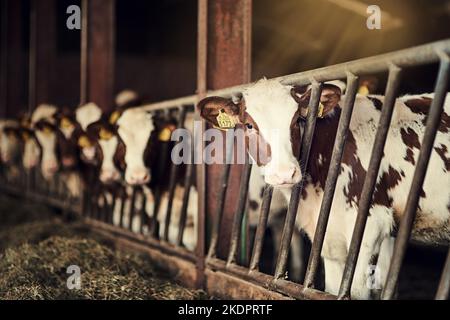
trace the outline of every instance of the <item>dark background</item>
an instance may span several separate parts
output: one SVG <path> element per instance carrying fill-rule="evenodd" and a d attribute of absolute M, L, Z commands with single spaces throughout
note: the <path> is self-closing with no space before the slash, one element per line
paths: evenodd
<path fill-rule="evenodd" d="M 277 76 L 311 69 L 409 47 L 450 37 L 450 0 L 427 1 L 423 0 L 398 1 L 392 0 L 374 1 L 340 0 L 253 0 L 253 14 L 252 79 Z M 196 88 L 197 0 L 171 0 L 157 1 L 135 0 L 116 0 L 116 61 L 115 88 L 116 92 L 125 88 L 135 89 L 150 102 L 192 94 Z M 77 105 L 79 98 L 80 66 L 80 31 L 66 29 L 66 8 L 72 4 L 80 5 L 80 0 L 57 0 L 56 57 L 52 70 L 54 74 L 50 101 L 60 105 Z M 402 92 L 432 91 L 437 66 L 428 66 L 406 72 L 402 86 Z M 29 0 L 23 0 L 22 10 L 21 73 L 21 105 L 26 106 L 28 101 L 27 92 L 29 21 Z M 382 10 L 382 30 L 368 30 L 365 25 L 368 14 L 364 11 L 368 4 L 378 4 Z M 379 75 L 381 81 L 378 91 L 382 92 L 385 75 Z"/>

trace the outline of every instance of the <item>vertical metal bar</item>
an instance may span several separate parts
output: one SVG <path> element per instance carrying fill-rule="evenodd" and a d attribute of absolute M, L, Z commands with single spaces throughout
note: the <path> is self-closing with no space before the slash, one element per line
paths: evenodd
<path fill-rule="evenodd" d="M 30 15 L 29 38 L 29 62 L 28 95 L 28 107 L 29 111 L 33 110 L 36 106 L 36 58 L 37 36 L 37 18 L 36 5 L 34 2 L 30 2 Z"/>
<path fill-rule="evenodd" d="M 157 238 L 159 237 L 158 224 L 159 219 L 158 219 L 160 208 L 161 200 L 162 196 L 161 183 L 159 183 L 159 187 L 158 185 L 155 192 L 155 198 L 153 214 L 154 220 L 150 233 L 153 237 Z M 158 179 L 160 182 L 165 170 L 167 160 L 168 148 L 168 143 L 162 143 L 159 156 L 158 173 L 159 174 Z"/>
<path fill-rule="evenodd" d="M 198 196 L 198 204 L 197 221 L 193 222 L 197 224 L 197 243 L 195 252 L 196 256 L 196 288 L 205 288 L 205 269 L 206 231 L 206 168 L 205 163 L 201 162 L 200 164 L 196 164 L 196 177 Z M 207 86 L 207 70 L 208 26 L 208 0 L 198 0 L 197 25 L 197 92 L 199 100 L 206 96 Z M 200 131 L 204 132 L 206 124 L 203 120 Z M 204 142 L 200 139 L 199 147 L 203 150 L 204 146 Z M 196 142 L 194 134 L 191 142 L 194 148 Z M 201 119 L 198 113 L 196 113 L 196 119 L 199 120 Z M 194 152 L 191 159 L 193 164 Z"/>
<path fill-rule="evenodd" d="M 180 166 L 173 163 L 171 165 L 170 179 L 169 184 L 168 204 L 166 212 L 165 221 L 165 225 L 164 229 L 163 238 L 165 241 L 169 241 L 169 233 L 171 220 L 171 216 L 173 203 L 175 192 L 177 182 L 177 178 Z M 186 108 L 181 108 L 178 123 L 178 128 L 182 128 L 184 126 L 184 122 L 186 114 Z"/>
<path fill-rule="evenodd" d="M 369 164 L 363 186 L 360 199 L 358 205 L 358 211 L 344 271 L 339 292 L 339 298 L 349 298 L 351 286 L 362 241 L 365 227 L 377 179 L 385 144 L 389 129 L 396 98 L 397 90 L 400 83 L 400 79 L 401 69 L 394 65 L 389 66 L 389 76 L 386 90 L 386 94 L 380 117 L 379 123 L 373 147 Z"/>
<path fill-rule="evenodd" d="M 435 93 L 428 116 L 426 127 L 419 154 L 405 209 L 400 224 L 394 248 L 393 255 L 385 286 L 382 293 L 382 299 L 390 299 L 393 297 L 396 285 L 412 229 L 417 210 L 420 195 L 425 176 L 437 131 L 441 121 L 441 117 L 444 102 L 447 92 L 449 78 L 450 60 L 449 56 L 442 52 L 438 52 L 441 60 L 438 74 L 435 86 Z"/>
<path fill-rule="evenodd" d="M 293 187 L 283 230 L 280 249 L 277 261 L 274 279 L 283 279 L 286 271 L 288 257 L 293 231 L 294 230 L 300 196 L 303 186 L 303 182 L 306 177 L 306 169 L 314 133 L 321 92 L 322 87 L 320 83 L 313 81 L 312 84 L 312 91 L 309 105 L 310 113 L 309 111 L 304 136 L 302 139 L 302 145 L 300 159 L 300 164 L 303 177 L 301 181 Z"/>
<path fill-rule="evenodd" d="M 88 69 L 88 36 L 89 30 L 88 32 L 89 25 L 88 21 L 89 17 L 89 13 L 88 0 L 82 0 L 82 20 L 81 39 L 81 43 L 80 48 L 81 46 L 80 59 L 80 105 L 86 104 L 88 101 L 87 91 L 88 87 L 88 75 L 87 77 Z"/>
<path fill-rule="evenodd" d="M 238 256 L 238 250 L 242 221 L 246 207 L 251 169 L 252 166 L 247 155 L 245 164 L 239 192 L 238 208 L 234 216 L 232 227 L 229 256 L 228 254 L 227 265 L 231 264 L 236 263 Z"/>
<path fill-rule="evenodd" d="M 264 189 L 258 224 L 257 226 L 252 254 L 249 268 L 250 272 L 259 270 L 259 264 L 261 256 L 263 245 L 264 235 L 267 227 L 268 217 L 270 211 L 270 207 L 273 193 L 273 186 L 267 184 Z"/>
<path fill-rule="evenodd" d="M 230 172 L 231 162 L 233 155 L 234 142 L 234 138 L 233 129 L 228 129 L 226 136 L 226 161 L 220 182 L 221 182 L 220 187 L 219 197 L 217 200 L 217 211 L 214 222 L 213 222 L 211 239 L 208 254 L 208 258 L 212 258 L 216 256 L 217 249 L 221 222 L 224 209 L 225 201 L 225 197 L 227 192 L 228 184 L 228 179 Z"/>
<path fill-rule="evenodd" d="M 140 228 L 139 230 L 142 235 L 144 232 L 144 228 L 143 230 L 144 224 L 144 222 L 147 217 L 146 207 L 147 199 L 147 198 L 144 192 L 142 190 L 142 204 L 140 218 Z"/>
<path fill-rule="evenodd" d="M 124 228 L 124 222 L 125 208 L 125 204 L 127 200 L 127 196 L 126 191 L 121 194 L 121 204 L 120 209 L 119 226 L 122 228 Z"/>
<path fill-rule="evenodd" d="M 117 196 L 115 192 L 113 193 L 112 194 L 112 203 L 110 207 L 109 213 L 107 221 L 108 223 L 113 224 L 113 223 L 115 208 L 117 204 Z"/>
<path fill-rule="evenodd" d="M 191 164 L 187 164 L 185 181 L 184 184 L 184 192 L 182 206 L 180 214 L 180 218 L 176 243 L 177 246 L 181 246 L 182 244 L 184 232 L 186 224 L 188 206 L 189 202 L 190 191 L 194 175 L 194 163 L 189 163 Z M 191 141 L 191 159 L 193 159 L 194 145 L 193 141 Z M 198 223 L 195 220 L 194 223 Z"/>
<path fill-rule="evenodd" d="M 450 286 L 450 247 L 448 250 L 446 261 L 441 276 L 438 289 L 435 298 L 437 300 L 447 300 L 449 296 Z"/>
<path fill-rule="evenodd" d="M 343 152 L 354 105 L 356 94 L 358 87 L 358 78 L 354 75 L 348 72 L 347 77 L 347 89 L 344 103 L 340 117 L 333 150 L 324 191 L 323 200 L 321 206 L 316 229 L 309 259 L 304 284 L 306 289 L 313 287 L 317 271 L 320 261 L 321 253 L 324 239 L 337 181 L 340 171 Z"/>
<path fill-rule="evenodd" d="M 137 192 L 137 188 L 135 187 L 133 187 L 131 199 L 130 210 L 129 215 L 129 219 L 128 228 L 130 231 L 134 231 L 132 229 L 132 224 L 135 212 L 135 205 Z"/>

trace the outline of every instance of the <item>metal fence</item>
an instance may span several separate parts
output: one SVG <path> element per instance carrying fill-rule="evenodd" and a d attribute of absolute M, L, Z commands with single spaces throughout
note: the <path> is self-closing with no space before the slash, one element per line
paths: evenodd
<path fill-rule="evenodd" d="M 274 274 L 267 274 L 259 270 L 274 187 L 267 185 L 264 190 L 260 214 L 248 265 L 240 261 L 238 255 L 244 220 L 251 169 L 251 164 L 247 162 L 242 176 L 237 208 L 233 221 L 229 249 L 226 259 L 218 258 L 217 251 L 222 218 L 230 171 L 230 164 L 224 164 L 220 184 L 219 199 L 211 199 L 202 180 L 196 180 L 199 193 L 199 208 L 205 199 L 217 202 L 217 211 L 211 224 L 209 242 L 205 243 L 206 218 L 199 213 L 197 221 L 197 249 L 193 252 L 186 250 L 182 243 L 190 188 L 198 165 L 188 164 L 184 186 L 184 192 L 176 243 L 168 243 L 168 230 L 164 230 L 161 240 L 152 223 L 148 225 L 150 232 L 144 233 L 145 202 L 140 206 L 141 210 L 135 209 L 135 199 L 142 190 L 135 188 L 132 193 L 129 225 L 123 225 L 124 208 L 120 208 L 120 222 L 118 226 L 110 226 L 116 201 L 102 207 L 98 206 L 98 197 L 106 199 L 106 195 L 101 193 L 90 197 L 86 196 L 81 204 L 75 200 L 61 199 L 61 194 L 41 183 L 31 183 L 28 177 L 19 179 L 28 186 L 27 196 L 65 208 L 70 208 L 82 215 L 96 227 L 107 229 L 115 235 L 136 241 L 159 251 L 164 255 L 172 256 L 191 263 L 185 268 L 195 268 L 195 277 L 190 279 L 198 286 L 204 287 L 227 296 L 234 296 L 229 291 L 236 290 L 226 286 L 219 288 L 210 283 L 219 278 L 222 284 L 231 282 L 244 290 L 249 287 L 262 289 L 266 297 L 278 298 L 285 296 L 301 299 L 349 299 L 352 282 L 386 140 L 403 70 L 426 64 L 439 63 L 439 71 L 435 82 L 434 97 L 427 120 L 426 128 L 407 201 L 406 208 L 397 233 L 394 251 L 381 299 L 393 299 L 400 271 L 410 237 L 421 190 L 439 123 L 448 86 L 450 59 L 450 39 L 409 49 L 277 78 L 283 83 L 289 85 L 311 85 L 312 91 L 305 131 L 302 141 L 302 151 L 299 161 L 302 168 L 306 168 L 314 132 L 321 90 L 323 82 L 346 78 L 347 90 L 338 127 L 315 234 L 309 259 L 304 282 L 300 284 L 285 279 L 289 251 L 303 185 L 303 181 L 294 186 L 287 211 Z M 385 97 L 367 172 L 358 206 L 358 212 L 338 297 L 314 289 L 335 189 L 341 166 L 344 145 L 352 116 L 358 84 L 358 76 L 388 72 Z M 190 112 L 199 98 L 195 95 L 143 106 L 150 111 L 175 110 L 179 120 L 178 127 L 183 127 L 186 112 Z M 154 217 L 159 214 L 164 214 L 167 229 L 171 218 L 173 201 L 177 173 L 179 166 L 172 164 L 168 174 L 169 179 L 168 206 L 166 212 L 158 212 L 162 195 L 155 192 Z M 447 299 L 450 287 L 450 255 L 449 251 L 435 299 Z M 251 84 L 239 86 L 208 92 L 209 96 L 220 96 L 229 97 L 240 93 Z M 138 234 L 131 231 L 131 218 L 137 215 L 142 217 Z M 226 149 L 227 158 L 231 156 L 234 142 L 228 141 Z M 170 159 L 160 157 L 159 162 L 163 164 Z M 206 246 L 208 250 L 206 256 L 201 248 Z M 303 172 L 303 177 L 307 177 L 307 172 Z"/>

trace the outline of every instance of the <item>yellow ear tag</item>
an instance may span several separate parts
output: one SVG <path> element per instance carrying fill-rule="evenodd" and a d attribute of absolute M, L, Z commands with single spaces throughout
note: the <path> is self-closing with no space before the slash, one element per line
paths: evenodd
<path fill-rule="evenodd" d="M 47 135 L 51 134 L 53 130 L 49 127 L 48 126 L 44 126 L 42 130 L 43 133 Z"/>
<path fill-rule="evenodd" d="M 101 140 L 108 140 L 112 138 L 113 134 L 113 133 L 103 128 L 102 128 L 99 133 L 99 136 Z"/>
<path fill-rule="evenodd" d="M 27 132 L 22 132 L 22 138 L 24 141 L 28 141 L 30 138 L 30 134 Z"/>
<path fill-rule="evenodd" d="M 69 128 L 73 127 L 73 125 L 71 121 L 66 117 L 63 117 L 61 120 L 60 124 L 61 128 L 65 129 L 69 129 Z"/>
<path fill-rule="evenodd" d="M 119 118 L 121 114 L 119 111 L 115 111 L 110 115 L 109 122 L 111 124 L 115 124 Z"/>
<path fill-rule="evenodd" d="M 365 96 L 369 94 L 369 90 L 367 86 L 363 85 L 364 86 L 360 86 L 358 92 L 358 94 L 363 95 Z"/>
<path fill-rule="evenodd" d="M 320 102 L 318 106 L 318 112 L 317 117 L 319 118 L 323 118 L 324 116 L 324 105 Z M 309 112 L 309 108 L 308 108 L 306 113 L 306 117 L 307 116 Z"/>
<path fill-rule="evenodd" d="M 165 128 L 161 130 L 158 136 L 158 139 L 161 141 L 166 142 L 170 140 L 172 131 L 167 127 L 165 127 Z"/>
<path fill-rule="evenodd" d="M 216 118 L 218 125 L 218 129 L 222 129 L 223 130 L 227 129 L 231 129 L 235 127 L 236 125 L 236 123 L 233 117 L 230 116 L 222 110 L 220 110 L 218 115 Z"/>
<path fill-rule="evenodd" d="M 82 148 L 86 148 L 91 146 L 91 144 L 88 138 L 86 137 L 88 136 L 82 135 L 84 136 L 80 136 L 80 138 L 78 140 L 78 145 Z"/>

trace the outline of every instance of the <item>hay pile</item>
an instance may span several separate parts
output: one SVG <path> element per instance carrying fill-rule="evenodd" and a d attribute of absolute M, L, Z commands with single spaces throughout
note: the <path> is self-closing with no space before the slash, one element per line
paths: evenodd
<path fill-rule="evenodd" d="M 95 236 L 80 222 L 68 223 L 56 218 L 50 209 L 30 204 L 17 205 L 16 200 L 0 195 L 0 299 L 197 299 L 206 298 L 203 292 L 184 288 L 165 279 L 161 272 L 152 268 L 152 263 L 144 256 L 116 251 L 103 239 Z M 68 273 L 66 268 L 71 265 L 78 265 L 81 271 L 81 288 L 70 290 L 67 286 Z"/>

